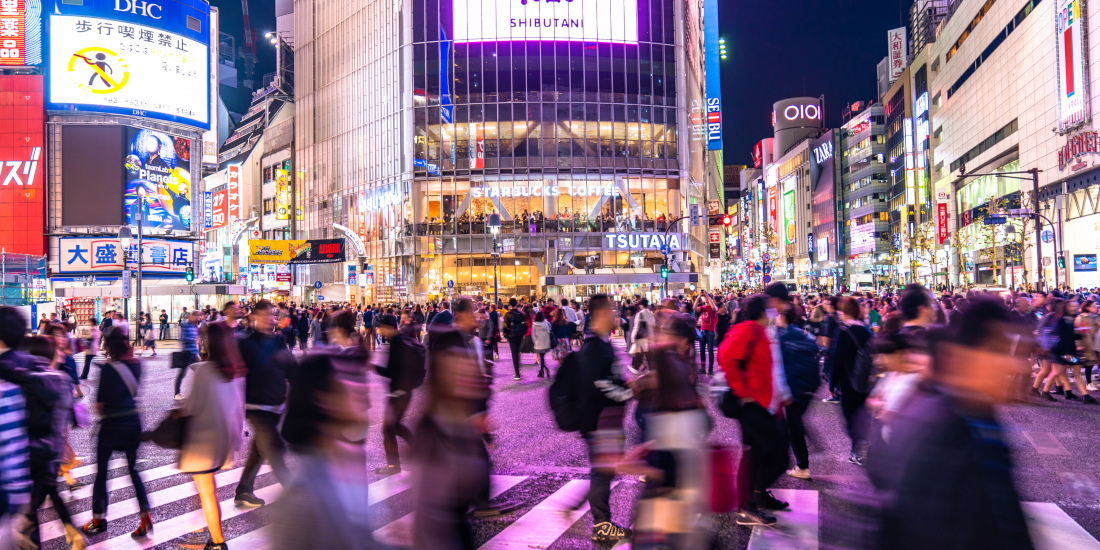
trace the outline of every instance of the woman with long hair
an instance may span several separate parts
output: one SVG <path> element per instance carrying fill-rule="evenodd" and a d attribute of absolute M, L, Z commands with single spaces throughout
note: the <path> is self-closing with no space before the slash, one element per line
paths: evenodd
<path fill-rule="evenodd" d="M 550 323 L 546 321 L 542 311 L 538 311 L 535 315 L 532 331 L 533 345 L 539 367 L 538 378 L 550 378 L 551 374 L 549 369 L 546 364 L 546 354 L 550 352 L 552 348 L 551 342 L 552 330 Z"/>
<path fill-rule="evenodd" d="M 211 538 L 204 550 L 227 550 L 221 523 L 221 514 L 214 475 L 218 471 L 232 467 L 235 454 L 240 448 L 243 440 L 244 408 L 241 398 L 245 368 L 237 347 L 233 331 L 224 321 L 206 325 L 203 360 L 190 366 L 195 372 L 192 388 L 177 413 L 189 419 L 179 457 L 179 471 L 191 474 L 197 489 Z"/>
<path fill-rule="evenodd" d="M 570 340 L 571 334 L 569 323 L 562 308 L 557 308 L 554 314 L 554 320 L 552 324 L 552 331 L 557 340 L 557 345 L 553 352 L 554 359 L 560 363 L 571 350 Z"/>

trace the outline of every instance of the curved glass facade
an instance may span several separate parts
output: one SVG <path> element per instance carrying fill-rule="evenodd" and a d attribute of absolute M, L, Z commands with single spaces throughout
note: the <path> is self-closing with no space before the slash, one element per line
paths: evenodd
<path fill-rule="evenodd" d="M 500 296 L 541 294 L 540 276 L 606 273 L 605 268 L 651 269 L 662 261 L 656 246 L 620 247 L 606 234 L 639 232 L 678 233 L 690 249 L 702 251 L 706 223 L 692 234 L 686 223 L 669 228 L 669 222 L 688 213 L 689 204 L 697 204 L 705 217 L 702 186 L 688 182 L 703 182 L 705 146 L 697 7 L 671 0 L 636 0 L 636 6 L 608 8 L 594 0 L 536 4 L 539 0 L 405 0 L 401 61 L 412 69 L 400 68 L 391 78 L 411 72 L 410 94 L 402 99 L 402 145 L 404 170 L 398 178 L 376 178 L 344 195 L 349 227 L 357 230 L 366 245 L 374 285 L 363 290 L 367 301 L 414 298 L 446 293 L 489 294 L 493 289 L 493 238 L 485 222 L 492 213 L 500 214 L 503 223 L 498 236 Z M 584 11 L 579 19 L 525 18 L 526 6 Z M 510 33 L 505 41 L 459 42 L 454 40 L 496 32 Z M 573 26 L 571 40 L 548 41 L 545 34 L 562 25 Z M 461 21 L 472 28 L 455 29 L 454 5 L 463 7 Z M 686 34 L 694 45 L 687 54 L 677 41 Z M 607 28 L 620 42 L 603 41 Z M 501 9 L 514 10 L 501 21 Z M 608 23 L 598 17 L 620 17 Z"/>

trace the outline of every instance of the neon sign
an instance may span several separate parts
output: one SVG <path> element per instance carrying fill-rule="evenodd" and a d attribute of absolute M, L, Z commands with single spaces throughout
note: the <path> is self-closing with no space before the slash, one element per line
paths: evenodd
<path fill-rule="evenodd" d="M 636 44 L 638 40 L 637 2 L 608 2 L 601 0 L 570 0 L 566 1 L 512 0 L 453 0 L 454 28 L 455 43 L 505 41 L 565 41 L 606 42 Z"/>
<path fill-rule="evenodd" d="M 784 119 L 791 121 L 801 119 L 821 120 L 821 114 L 820 107 L 812 103 L 807 105 L 790 105 L 785 108 L 783 112 Z"/>

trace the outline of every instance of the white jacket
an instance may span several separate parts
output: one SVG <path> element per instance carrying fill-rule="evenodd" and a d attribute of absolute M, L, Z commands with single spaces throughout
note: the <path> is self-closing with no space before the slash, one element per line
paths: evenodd
<path fill-rule="evenodd" d="M 547 351 L 551 349 L 551 324 L 545 320 L 541 322 L 534 322 L 532 326 L 532 333 L 534 349 L 537 351 Z"/>
<path fill-rule="evenodd" d="M 631 342 L 633 342 L 635 348 L 634 352 L 644 352 L 648 351 L 648 341 L 653 335 L 653 331 L 657 330 L 655 317 L 651 310 L 645 308 L 638 311 L 633 318 L 631 336 Z M 639 327 L 644 323 L 646 325 L 648 333 L 644 338 L 638 338 Z"/>
<path fill-rule="evenodd" d="M 182 413 L 190 417 L 183 445 L 179 455 L 179 469 L 186 473 L 206 472 L 232 466 L 235 454 L 240 448 L 243 440 L 244 414 L 243 385 L 244 377 L 229 381 L 219 371 L 215 362 L 206 361 L 190 365 L 195 372 L 191 390 L 182 407 Z"/>

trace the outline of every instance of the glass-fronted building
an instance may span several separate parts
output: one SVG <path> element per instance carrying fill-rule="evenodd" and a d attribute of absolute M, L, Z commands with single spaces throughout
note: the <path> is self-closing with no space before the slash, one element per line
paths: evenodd
<path fill-rule="evenodd" d="M 707 186 L 701 3 L 646 0 L 621 6 L 582 0 L 559 4 L 495 0 L 416 0 L 394 3 L 348 2 L 342 5 L 304 0 L 296 8 L 297 124 L 297 164 L 306 206 L 299 239 L 338 236 L 334 223 L 353 229 L 365 245 L 358 278 L 364 301 L 415 300 L 452 293 L 490 296 L 496 279 L 501 297 L 547 293 L 574 296 L 598 292 L 655 293 L 665 245 L 673 260 L 670 287 L 701 283 L 707 223 L 690 224 L 693 210 L 706 220 Z M 344 272 L 330 267 L 314 267 L 299 280 L 340 283 Z M 488 220 L 498 214 L 502 224 L 495 234 Z"/>

